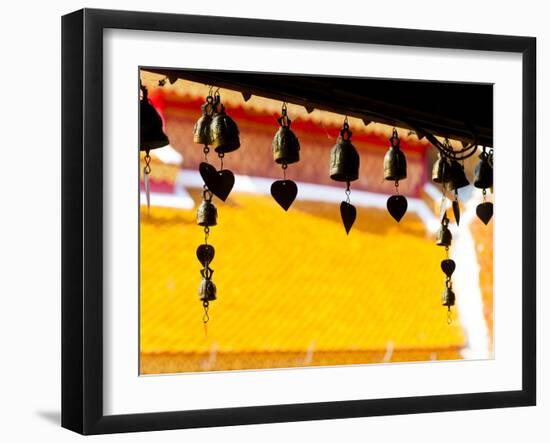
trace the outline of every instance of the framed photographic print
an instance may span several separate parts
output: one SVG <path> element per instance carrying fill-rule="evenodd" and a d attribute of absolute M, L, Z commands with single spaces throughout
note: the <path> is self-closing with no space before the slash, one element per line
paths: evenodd
<path fill-rule="evenodd" d="M 536 398 L 535 309 L 536 216 L 535 74 L 536 44 L 535 38 L 248 19 L 84 9 L 63 17 L 62 26 L 62 198 L 63 283 L 62 306 L 62 426 L 84 434 L 92 434 L 535 405 Z"/>

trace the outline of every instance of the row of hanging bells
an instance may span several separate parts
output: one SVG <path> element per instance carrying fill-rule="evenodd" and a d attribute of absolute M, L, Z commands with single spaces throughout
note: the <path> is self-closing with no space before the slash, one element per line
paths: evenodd
<path fill-rule="evenodd" d="M 440 153 L 432 168 L 432 180 L 442 186 L 441 215 L 441 225 L 437 235 L 436 244 L 445 248 L 446 257 L 441 263 L 441 268 L 445 275 L 445 286 L 442 296 L 442 305 L 447 307 L 447 320 L 450 325 L 452 321 L 451 307 L 455 304 L 456 296 L 453 290 L 452 275 L 456 268 L 456 263 L 448 256 L 452 241 L 452 234 L 448 227 L 449 223 L 445 204 L 446 200 L 445 191 L 454 192 L 454 199 L 452 203 L 452 210 L 458 227 L 460 220 L 460 207 L 458 199 L 458 190 L 470 184 L 465 174 L 463 166 L 456 159 L 448 159 Z M 486 201 L 486 190 L 493 187 L 492 149 L 488 154 L 486 147 L 483 147 L 477 164 L 474 170 L 474 176 L 473 185 L 477 188 L 482 189 L 483 195 L 483 202 L 476 207 L 476 214 L 486 226 L 492 217 L 493 211 L 493 203 Z M 446 148 L 451 147 L 446 139 Z"/>
<path fill-rule="evenodd" d="M 445 197 L 445 191 L 454 192 L 454 199 L 452 205 L 453 212 L 457 226 L 460 221 L 460 214 L 459 195 L 458 190 L 470 184 L 464 171 L 464 167 L 456 160 L 452 159 L 448 159 L 443 155 L 440 152 L 436 161 L 433 166 L 432 173 L 432 180 L 436 183 L 440 184 L 442 188 L 442 201 Z M 487 189 L 493 188 L 493 176 L 492 151 L 488 154 L 485 146 L 483 148 L 479 160 L 474 170 L 474 175 L 473 186 L 482 190 L 483 194 L 483 203 L 479 204 L 476 209 L 476 213 L 482 222 L 487 225 L 491 219 L 493 214 L 493 203 L 486 201 L 486 195 Z"/>
<path fill-rule="evenodd" d="M 206 335 L 209 318 L 209 311 L 210 303 L 216 300 L 217 289 L 212 279 L 213 271 L 209 266 L 215 255 L 215 248 L 208 243 L 211 227 L 217 225 L 218 217 L 218 211 L 212 200 L 214 195 L 223 201 L 227 199 L 234 185 L 235 179 L 233 172 L 229 169 L 225 169 L 223 164 L 225 155 L 240 148 L 239 129 L 231 117 L 226 114 L 218 89 L 214 94 L 211 88 L 205 102 L 201 107 L 201 116 L 195 124 L 193 130 L 193 141 L 203 146 L 204 161 L 199 164 L 199 171 L 204 183 L 201 203 L 197 211 L 197 224 L 203 228 L 204 234 L 204 243 L 198 246 L 196 254 L 198 259 L 202 266 L 200 273 L 202 278 L 199 287 L 199 298 L 204 309 L 203 320 Z M 212 147 L 221 161 L 219 170 L 209 163 L 208 155 Z"/>
<path fill-rule="evenodd" d="M 212 95 L 212 88 L 201 108 L 201 115 L 193 129 L 193 141 L 203 146 L 205 161 L 200 164 L 199 171 L 204 181 L 202 201 L 197 211 L 197 224 L 204 228 L 205 242 L 197 248 L 197 257 L 202 266 L 199 298 L 203 305 L 205 326 L 209 319 L 208 310 L 210 303 L 216 299 L 216 287 L 212 279 L 213 271 L 210 266 L 216 250 L 208 242 L 211 227 L 217 224 L 218 212 L 212 200 L 213 194 L 225 202 L 233 187 L 235 179 L 233 172 L 223 167 L 224 155 L 240 148 L 239 131 L 237 125 L 226 113 L 218 91 Z M 332 180 L 346 183 L 346 200 L 341 202 L 340 211 L 345 231 L 349 233 L 358 213 L 350 200 L 350 184 L 359 178 L 360 157 L 352 142 L 352 133 L 346 116 L 337 141 L 330 153 L 329 173 Z M 300 161 L 300 142 L 292 130 L 286 103 L 283 103 L 278 123 L 279 127 L 272 141 L 273 160 L 282 167 L 283 179 L 275 181 L 271 187 L 271 195 L 286 212 L 296 198 L 298 190 L 296 183 L 286 178 L 287 165 Z M 162 119 L 149 100 L 146 87 L 141 86 L 142 96 L 140 102 L 140 150 L 145 152 L 144 178 L 148 209 L 150 205 L 149 176 L 151 172 L 149 151 L 168 145 L 169 140 L 163 130 Z M 388 198 L 387 210 L 398 223 L 406 212 L 408 204 L 406 198 L 399 193 L 399 182 L 407 177 L 407 164 L 395 127 L 390 138 L 390 146 L 384 158 L 384 179 L 395 183 L 396 193 Z M 458 190 L 470 184 L 459 161 L 445 157 L 440 153 L 432 169 L 432 181 L 442 185 L 443 199 L 446 191 L 455 193 L 452 208 L 457 226 L 460 221 L 460 211 Z M 451 323 L 451 309 L 456 300 L 451 278 L 457 264 L 448 256 L 453 236 L 448 227 L 449 221 L 442 202 L 441 226 L 437 236 L 436 245 L 445 247 L 447 257 L 441 263 L 441 268 L 445 275 L 445 288 L 442 295 L 442 305 L 448 308 L 448 322 Z M 477 216 L 487 225 L 493 215 L 493 203 L 486 201 L 486 190 L 493 188 L 493 154 L 484 147 L 474 172 L 474 186 L 483 190 L 483 201 L 476 209 Z M 214 148 L 220 160 L 219 171 L 207 161 L 210 148 Z"/>
<path fill-rule="evenodd" d="M 340 211 L 345 230 L 348 234 L 356 219 L 357 213 L 355 206 L 351 204 L 350 197 L 351 192 L 350 183 L 359 178 L 360 158 L 358 153 L 352 142 L 352 133 L 346 116 L 336 144 L 331 150 L 329 172 L 331 180 L 346 183 L 346 200 L 341 202 Z M 407 211 L 408 204 L 406 198 L 399 194 L 399 181 L 407 178 L 407 165 L 406 158 L 400 147 L 400 140 L 395 127 L 390 138 L 390 146 L 384 158 L 384 179 L 395 183 L 396 194 L 388 198 L 387 203 L 388 212 L 398 223 Z"/>

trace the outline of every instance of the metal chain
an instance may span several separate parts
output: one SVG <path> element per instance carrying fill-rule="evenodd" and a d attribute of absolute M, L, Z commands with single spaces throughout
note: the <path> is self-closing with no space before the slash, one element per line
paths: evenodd
<path fill-rule="evenodd" d="M 209 319 L 208 308 L 209 310 L 209 302 L 205 300 L 203 303 L 204 314 L 202 319 L 204 324 L 208 323 Z"/>
<path fill-rule="evenodd" d="M 348 180 L 346 183 L 346 188 L 345 192 L 346 196 L 346 203 L 350 204 L 350 196 L 351 192 L 350 187 L 350 183 Z"/>
<path fill-rule="evenodd" d="M 151 160 L 151 156 L 149 155 L 149 151 L 146 151 L 146 153 L 144 159 L 145 162 L 144 173 L 145 174 L 149 175 L 151 172 L 151 168 L 150 164 Z"/>

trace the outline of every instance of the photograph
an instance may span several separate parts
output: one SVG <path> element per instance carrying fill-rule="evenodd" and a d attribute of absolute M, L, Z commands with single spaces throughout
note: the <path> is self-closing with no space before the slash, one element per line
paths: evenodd
<path fill-rule="evenodd" d="M 550 363 L 550 328 L 545 316 L 549 238 L 545 228 L 550 216 L 548 167 L 542 139 L 550 114 L 550 88 L 541 87 L 550 67 L 550 28 L 543 2 L 483 2 L 468 0 L 450 5 L 434 0 L 381 2 L 227 1 L 152 3 L 144 0 L 21 2 L 6 2 L 2 32 L 3 135 L 2 302 L 1 440 L 8 443 L 106 441 L 232 443 L 336 443 L 343 439 L 392 443 L 549 442 L 550 384 L 543 381 Z"/>
<path fill-rule="evenodd" d="M 536 38 L 526 36 L 373 25 L 250 17 L 85 9 L 64 15 L 62 25 L 62 353 L 62 426 L 82 435 L 400 415 L 529 406 L 536 404 L 537 180 L 536 141 Z"/>
<path fill-rule="evenodd" d="M 139 375 L 153 375 L 196 372 L 233 371 L 460 360 L 493 359 L 493 236 L 495 193 L 493 186 L 493 84 L 192 69 L 140 66 L 136 95 L 139 105 L 139 162 L 135 156 L 140 178 L 139 259 Z"/>

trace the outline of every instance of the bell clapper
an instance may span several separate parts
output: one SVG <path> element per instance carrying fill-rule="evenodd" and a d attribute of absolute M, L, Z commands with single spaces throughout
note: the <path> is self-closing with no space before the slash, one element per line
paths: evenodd
<path fill-rule="evenodd" d="M 204 301 L 203 304 L 204 312 L 202 320 L 203 320 L 204 329 L 205 339 L 208 335 L 208 326 L 207 324 L 209 320 L 208 310 L 209 306 L 209 302 L 208 301 Z"/>
<path fill-rule="evenodd" d="M 451 308 L 455 302 L 455 295 L 452 289 L 452 282 L 450 277 L 448 276 L 445 283 L 446 287 L 443 298 L 443 305 L 447 307 L 447 323 L 449 326 L 452 322 L 452 313 Z"/>
<path fill-rule="evenodd" d="M 149 176 L 151 172 L 151 168 L 150 163 L 151 159 L 149 150 L 146 150 L 146 153 L 144 158 L 145 162 L 145 165 L 143 170 L 144 178 L 144 183 L 146 198 L 147 208 L 147 212 L 149 216 L 150 214 L 150 187 Z"/>
<path fill-rule="evenodd" d="M 450 306 L 448 307 L 447 316 L 447 324 L 450 325 L 451 325 L 453 320 L 452 318 L 452 314 Z"/>
<path fill-rule="evenodd" d="M 457 226 L 459 225 L 460 219 L 460 209 L 459 198 L 458 189 L 454 189 L 454 199 L 452 204 L 453 212 Z"/>
<path fill-rule="evenodd" d="M 445 189 L 442 185 L 442 194 L 440 203 L 440 207 L 439 214 L 440 218 L 442 218 L 447 209 L 446 206 L 446 201 L 447 199 Z"/>

